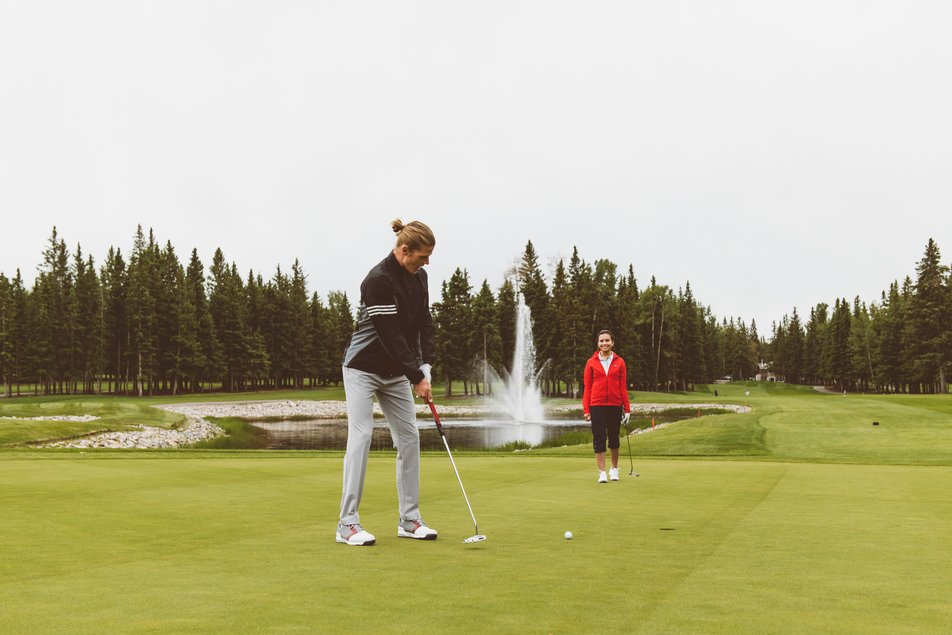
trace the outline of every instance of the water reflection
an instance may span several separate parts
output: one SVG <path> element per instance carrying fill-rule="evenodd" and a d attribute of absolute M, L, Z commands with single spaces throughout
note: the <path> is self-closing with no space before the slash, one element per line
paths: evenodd
<path fill-rule="evenodd" d="M 511 421 L 489 420 L 443 419 L 443 426 L 451 448 L 493 448 L 520 441 L 535 446 L 574 430 L 588 431 L 590 427 L 586 422 L 574 420 L 559 420 L 542 423 L 515 423 Z M 303 421 L 257 422 L 252 424 L 267 432 L 267 447 L 274 449 L 321 449 L 342 450 L 346 448 L 347 430 L 347 419 L 333 420 L 324 419 Z M 418 421 L 422 449 L 443 449 L 443 445 L 433 422 Z M 383 419 L 375 421 L 371 448 L 375 450 L 393 449 L 389 428 Z"/>

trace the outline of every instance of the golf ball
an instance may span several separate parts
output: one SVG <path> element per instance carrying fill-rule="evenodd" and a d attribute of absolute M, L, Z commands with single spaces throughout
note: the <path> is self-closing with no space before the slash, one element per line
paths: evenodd
<path fill-rule="evenodd" d="M 573 535 L 571 531 L 566 531 L 564 535 L 565 539 L 569 540 L 572 539 Z"/>

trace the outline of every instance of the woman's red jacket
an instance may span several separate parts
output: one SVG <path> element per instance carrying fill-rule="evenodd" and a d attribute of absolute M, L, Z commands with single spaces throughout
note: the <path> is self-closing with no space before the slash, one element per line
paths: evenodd
<path fill-rule="evenodd" d="M 607 375 L 596 351 L 586 364 L 583 376 L 583 410 L 587 415 L 590 411 L 590 406 L 623 406 L 625 413 L 630 412 L 630 406 L 627 388 L 627 374 L 625 361 L 615 353 L 609 367 Z"/>

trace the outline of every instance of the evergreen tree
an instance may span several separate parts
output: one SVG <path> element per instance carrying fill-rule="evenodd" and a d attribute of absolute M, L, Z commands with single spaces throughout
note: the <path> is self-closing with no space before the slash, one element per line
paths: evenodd
<path fill-rule="evenodd" d="M 258 330 L 254 330 L 247 338 L 248 346 L 248 352 L 246 362 L 242 370 L 242 390 L 246 386 L 248 381 L 253 386 L 257 386 L 270 375 L 270 360 L 267 351 L 262 333 Z"/>
<path fill-rule="evenodd" d="M 804 331 L 796 307 L 794 307 L 791 317 L 786 329 L 786 356 L 784 374 L 785 381 L 793 383 L 801 383 L 803 379 L 804 353 Z"/>
<path fill-rule="evenodd" d="M 175 304 L 177 308 L 177 328 L 173 335 L 172 344 L 176 350 L 171 392 L 176 395 L 179 389 L 196 392 L 205 364 L 205 357 L 199 337 L 199 320 L 192 289 L 189 284 L 187 271 L 179 264 L 175 272 Z"/>
<path fill-rule="evenodd" d="M 748 337 L 747 342 L 747 351 L 746 364 L 744 368 L 744 378 L 748 380 L 754 377 L 758 368 L 759 360 L 763 358 L 765 344 L 759 334 L 755 320 L 751 320 L 751 324 L 747 332 Z"/>
<path fill-rule="evenodd" d="M 247 304 L 244 292 L 244 286 L 235 266 L 228 266 L 220 249 L 216 249 L 210 270 L 211 276 L 211 290 L 209 296 L 210 311 L 221 348 L 223 365 L 222 386 L 225 391 L 232 392 L 242 388 L 246 374 L 251 365 L 252 353 L 260 354 L 260 350 L 252 351 L 252 346 L 258 346 L 264 342 L 251 342 L 251 335 L 247 329 Z"/>
<path fill-rule="evenodd" d="M 156 311 L 157 265 L 155 256 L 157 250 L 151 229 L 147 241 L 140 225 L 135 237 L 128 272 L 128 311 L 130 342 L 130 360 L 133 370 L 131 377 L 138 396 L 142 396 L 147 388 L 151 395 L 154 389 L 156 366 L 156 356 L 158 344 Z"/>
<path fill-rule="evenodd" d="M 748 365 L 746 369 L 746 377 L 749 379 L 754 377 L 758 369 L 760 360 L 764 359 L 767 353 L 767 343 L 759 334 L 757 327 L 756 320 L 751 320 L 751 325 L 749 331 L 749 350 Z"/>
<path fill-rule="evenodd" d="M 718 323 L 716 316 L 708 309 L 705 312 L 704 342 L 705 358 L 709 376 L 712 380 L 720 378 L 726 375 L 727 371 L 724 353 L 724 331 Z"/>
<path fill-rule="evenodd" d="M 660 378 L 666 391 L 675 390 L 681 387 L 680 380 L 683 375 L 683 368 L 684 362 L 682 353 L 681 332 L 679 326 L 682 321 L 680 312 L 683 290 L 679 289 L 677 295 L 670 291 L 666 299 L 666 324 L 663 332 L 665 340 L 664 353 L 661 358 L 662 364 Z"/>
<path fill-rule="evenodd" d="M 790 320 L 788 315 L 784 315 L 779 326 L 774 321 L 771 328 L 771 340 L 768 353 L 769 357 L 765 360 L 771 371 L 780 377 L 786 377 L 788 352 L 787 332 Z"/>
<path fill-rule="evenodd" d="M 477 375 L 477 393 L 480 393 L 478 382 L 481 374 L 485 394 L 489 394 L 491 390 L 491 384 L 486 374 L 488 370 L 486 366 L 496 369 L 502 368 L 502 341 L 499 329 L 497 305 L 488 281 L 484 280 L 479 291 L 472 300 L 472 325 L 474 336 L 474 346 L 477 356 L 481 361 L 481 365 L 483 372 Z"/>
<path fill-rule="evenodd" d="M 246 289 L 249 311 L 249 327 L 251 332 L 261 332 L 270 361 L 271 380 L 274 386 L 284 386 L 293 373 L 292 369 L 294 353 L 292 349 L 294 341 L 291 300 L 290 281 L 278 265 L 275 275 L 266 285 L 260 284 L 250 275 Z"/>
<path fill-rule="evenodd" d="M 0 381 L 5 387 L 5 391 L 8 396 L 12 395 L 13 369 L 13 347 L 11 334 L 14 318 L 14 308 L 12 292 L 12 286 L 9 279 L 0 270 Z"/>
<path fill-rule="evenodd" d="M 672 373 L 673 348 L 674 338 L 672 333 L 677 311 L 675 298 L 667 286 L 657 284 L 656 280 L 652 276 L 651 283 L 640 295 L 638 305 L 638 320 L 642 352 L 641 357 L 647 361 L 644 387 L 649 390 L 664 389 L 673 378 Z"/>
<path fill-rule="evenodd" d="M 829 369 L 834 382 L 840 390 L 847 391 L 850 372 L 852 366 L 849 353 L 849 338 L 851 322 L 851 315 L 848 301 L 836 299 L 830 325 L 830 351 L 829 355 L 830 363 Z"/>
<path fill-rule="evenodd" d="M 75 300 L 74 307 L 76 318 L 74 332 L 74 348 L 78 375 L 73 376 L 82 380 L 82 393 L 90 394 L 97 390 L 97 382 L 104 365 L 103 345 L 104 331 L 104 319 L 101 287 L 92 256 L 84 261 L 81 250 L 78 245 L 74 260 Z"/>
<path fill-rule="evenodd" d="M 627 276 L 620 278 L 617 296 L 618 309 L 619 313 L 614 323 L 615 343 L 615 349 L 626 362 L 628 386 L 633 387 L 636 383 L 638 377 L 643 374 L 644 360 L 639 357 L 640 345 L 637 320 L 637 307 L 639 295 L 637 283 L 632 266 L 629 265 Z M 583 360 L 583 366 L 575 368 L 576 377 L 580 376 L 584 364 Z M 573 359 L 578 351 L 573 350 Z"/>
<path fill-rule="evenodd" d="M 517 304 L 515 288 L 510 279 L 505 278 L 497 294 L 497 316 L 502 349 L 502 365 L 506 372 L 511 373 L 515 349 L 515 328 L 517 313 Z"/>
<path fill-rule="evenodd" d="M 565 382 L 567 393 L 574 394 L 577 390 L 576 377 L 580 371 L 575 368 L 573 355 L 575 332 L 575 299 L 568 285 L 568 281 L 564 262 L 560 260 L 557 266 L 552 285 L 551 309 L 554 321 L 552 325 L 553 347 L 552 345 L 553 362 L 551 370 L 557 385 L 561 382 Z"/>
<path fill-rule="evenodd" d="M 617 286 L 617 268 L 615 264 L 605 259 L 600 259 L 595 261 L 593 276 L 595 299 L 593 306 L 593 326 L 590 333 L 590 341 L 594 343 L 597 339 L 598 332 L 605 328 L 611 330 L 618 321 Z"/>
<path fill-rule="evenodd" d="M 521 262 L 517 268 L 518 290 L 522 295 L 531 315 L 533 341 L 535 345 L 536 355 L 536 373 L 540 371 L 547 360 L 551 358 L 551 326 L 552 322 L 549 310 L 549 298 L 547 286 L 533 245 L 530 240 L 526 246 Z M 542 386 L 543 393 L 547 395 L 551 392 L 547 379 Z"/>
<path fill-rule="evenodd" d="M 696 303 L 691 290 L 690 282 L 686 282 L 684 294 L 679 298 L 679 321 L 677 326 L 681 348 L 681 388 L 687 390 L 692 384 L 704 382 L 707 374 L 705 357 L 703 351 L 703 318 L 702 313 Z"/>
<path fill-rule="evenodd" d="M 111 375 L 115 387 L 110 391 L 118 393 L 124 390 L 124 386 L 128 379 L 128 345 L 130 341 L 128 326 L 127 274 L 126 265 L 120 250 L 110 247 L 106 260 L 100 272 L 103 304 L 103 347 L 105 359 L 103 367 L 103 371 Z"/>
<path fill-rule="evenodd" d="M 184 271 L 171 243 L 167 241 L 165 248 L 161 250 L 156 246 L 152 254 L 155 269 L 152 293 L 155 303 L 155 330 L 156 352 L 155 360 L 156 389 L 177 394 L 178 388 L 185 378 L 184 359 L 189 353 L 187 329 L 194 329 L 194 323 L 190 323 L 189 309 L 185 304 L 187 295 L 183 292 L 184 280 Z"/>
<path fill-rule="evenodd" d="M 340 366 L 341 360 L 334 358 L 331 354 L 331 328 L 329 311 L 324 305 L 316 291 L 312 296 L 310 304 L 310 326 L 308 331 L 311 341 L 308 351 L 310 355 L 309 369 L 313 380 L 322 385 L 327 385 L 335 369 Z"/>
<path fill-rule="evenodd" d="M 904 386 L 904 391 L 917 394 L 922 391 L 922 385 L 920 381 L 919 371 L 916 367 L 915 358 L 916 348 L 910 341 L 911 323 L 912 325 L 913 298 L 915 294 L 915 285 L 910 277 L 906 275 L 901 288 L 901 304 L 904 309 L 902 313 L 904 319 L 900 327 L 900 350 L 902 375 Z"/>
<path fill-rule="evenodd" d="M 567 293 L 568 297 L 564 302 L 568 312 L 564 319 L 564 345 L 569 355 L 566 366 L 571 369 L 571 384 L 568 388 L 570 394 L 581 395 L 583 390 L 583 371 L 588 359 L 596 348 L 596 333 L 602 329 L 597 322 L 597 290 L 593 268 L 580 257 L 577 247 L 573 247 L 573 254 L 568 267 Z M 636 341 L 636 337 L 629 337 L 620 341 L 622 346 L 629 345 Z M 626 364 L 630 364 L 631 360 L 625 356 Z"/>
<path fill-rule="evenodd" d="M 876 321 L 872 324 L 878 344 L 876 350 L 877 365 L 876 382 L 882 387 L 883 391 L 896 392 L 904 391 L 905 383 L 903 364 L 902 335 L 905 309 L 898 282 L 894 281 L 890 286 L 888 295 L 882 293 L 882 305 Z"/>
<path fill-rule="evenodd" d="M 308 361 L 311 357 L 310 347 L 313 342 L 309 336 L 310 314 L 310 309 L 308 301 L 307 278 L 297 258 L 293 264 L 288 293 L 289 299 L 289 318 L 290 326 L 288 339 L 290 347 L 288 364 L 294 387 L 299 389 L 304 387 L 304 380 L 308 373 L 309 366 Z"/>
<path fill-rule="evenodd" d="M 467 271 L 457 268 L 449 281 L 443 283 L 441 299 L 438 312 L 437 327 L 441 336 L 437 351 L 438 357 L 446 388 L 446 396 L 452 396 L 452 381 L 457 380 L 464 380 L 464 393 L 468 387 L 468 380 L 473 374 L 475 356 L 471 310 L 471 288 Z"/>
<path fill-rule="evenodd" d="M 825 354 L 825 346 L 828 304 L 821 303 L 811 310 L 810 318 L 807 324 L 804 345 L 804 374 L 811 385 L 827 384 L 828 376 L 826 371 Z"/>
<path fill-rule="evenodd" d="M 908 352 L 915 382 L 926 392 L 947 393 L 947 380 L 946 371 L 952 361 L 952 334 L 949 321 L 952 316 L 949 306 L 949 284 L 948 279 L 949 267 L 942 265 L 938 246 L 930 237 L 924 254 L 917 267 L 917 277 L 910 303 L 908 317 L 904 331 L 904 344 Z"/>
<path fill-rule="evenodd" d="M 31 339 L 30 320 L 30 297 L 24 285 L 21 273 L 18 268 L 10 286 L 11 312 L 11 324 L 7 327 L 8 341 L 12 347 L 10 351 L 12 356 L 10 369 L 12 373 L 12 386 L 8 385 L 7 389 L 8 395 L 12 395 L 14 390 L 19 396 L 22 379 L 28 376 L 32 368 L 29 363 L 29 343 Z"/>
<path fill-rule="evenodd" d="M 345 292 L 333 291 L 328 294 L 328 305 L 330 330 L 331 334 L 330 339 L 331 346 L 330 355 L 337 361 L 328 379 L 336 384 L 342 381 L 341 362 L 355 328 L 355 322 L 353 310 Z"/>
<path fill-rule="evenodd" d="M 54 226 L 47 248 L 43 251 L 43 261 L 34 285 L 33 328 L 34 342 L 31 361 L 35 366 L 37 379 L 42 383 L 45 394 L 64 393 L 68 388 L 75 352 L 73 341 L 73 331 L 76 317 L 74 309 L 75 300 L 72 275 L 69 266 L 69 259 L 65 243 L 58 235 Z"/>
<path fill-rule="evenodd" d="M 725 324 L 724 347 L 724 355 L 728 374 L 733 380 L 745 379 L 744 372 L 748 348 L 748 340 L 746 329 L 741 321 L 736 322 L 732 316 Z"/>
<path fill-rule="evenodd" d="M 187 298 L 185 304 L 194 317 L 190 317 L 189 321 L 194 320 L 195 327 L 194 335 L 186 346 L 187 353 L 184 364 L 192 392 L 200 392 L 203 382 L 213 377 L 220 377 L 224 374 L 222 354 L 215 329 L 207 294 L 205 268 L 198 255 L 197 250 L 193 249 L 185 275 L 184 287 Z"/>
<path fill-rule="evenodd" d="M 856 390 L 863 391 L 868 390 L 874 377 L 872 354 L 875 344 L 871 342 L 870 313 L 858 296 L 854 300 L 850 323 L 848 344 L 851 381 L 855 383 Z"/>

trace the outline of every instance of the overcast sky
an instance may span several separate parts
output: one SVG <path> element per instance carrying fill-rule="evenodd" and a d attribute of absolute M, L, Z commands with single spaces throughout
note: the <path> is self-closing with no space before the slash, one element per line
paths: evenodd
<path fill-rule="evenodd" d="M 676 289 L 689 280 L 697 298 L 719 315 L 756 319 L 761 333 L 795 306 L 805 315 L 814 304 L 843 296 L 871 301 L 894 279 L 913 274 L 929 237 L 937 239 L 947 265 L 952 259 L 952 6 L 948 1 L 796 1 L 452 2 L 28 1 L 0 1 L 0 268 L 10 277 L 18 266 L 30 283 L 54 224 L 72 251 L 78 243 L 101 264 L 110 244 L 128 254 L 137 223 L 174 245 L 183 261 L 194 247 L 208 267 L 216 246 L 246 274 L 250 268 L 268 277 L 300 258 L 312 291 L 345 290 L 356 304 L 361 278 L 392 246 L 391 219 L 424 220 L 439 239 L 430 268 L 432 296 L 456 267 L 467 268 L 475 288 L 486 278 L 495 291 L 531 239 L 548 273 L 577 246 L 583 259 L 609 258 L 625 270 L 631 263 L 642 287 L 653 276 Z"/>

